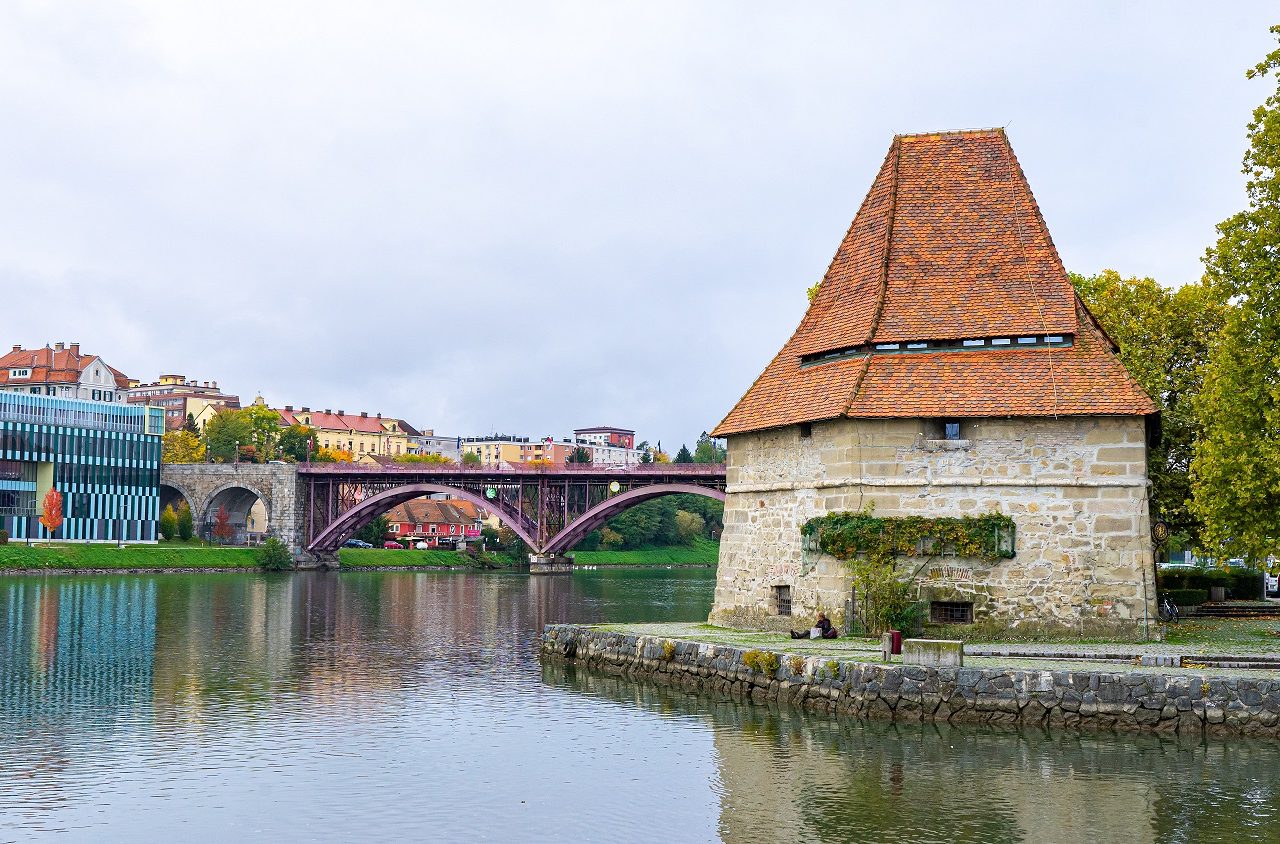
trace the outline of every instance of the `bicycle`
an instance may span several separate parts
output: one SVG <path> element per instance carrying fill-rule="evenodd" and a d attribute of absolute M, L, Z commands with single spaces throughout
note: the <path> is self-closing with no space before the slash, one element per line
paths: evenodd
<path fill-rule="evenodd" d="M 1158 614 L 1161 621 L 1168 623 L 1177 623 L 1179 616 L 1179 609 L 1177 605 L 1172 602 L 1168 595 L 1161 596 L 1158 608 Z"/>

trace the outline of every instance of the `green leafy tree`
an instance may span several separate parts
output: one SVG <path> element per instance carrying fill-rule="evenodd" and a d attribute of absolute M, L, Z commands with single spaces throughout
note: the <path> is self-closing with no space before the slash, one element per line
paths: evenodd
<path fill-rule="evenodd" d="M 168 464 L 188 464 L 205 462 L 206 448 L 198 436 L 183 428 L 165 433 L 162 437 L 162 462 Z"/>
<path fill-rule="evenodd" d="M 294 424 L 285 428 L 280 432 L 277 443 L 278 451 L 281 456 L 299 462 L 304 462 L 319 450 L 319 444 L 315 430 L 306 425 Z"/>
<path fill-rule="evenodd" d="M 1248 207 L 1218 225 L 1218 241 L 1205 253 L 1206 281 L 1213 292 L 1235 304 L 1214 342 L 1195 409 L 1202 428 L 1192 465 L 1193 509 L 1202 520 L 1205 549 L 1220 557 L 1241 556 L 1257 561 L 1280 552 L 1280 394 L 1280 232 L 1280 90 L 1276 90 L 1256 109 L 1248 126 L 1250 146 L 1244 157 Z M 1280 75 L 1280 49 L 1275 50 L 1248 72 L 1249 79 Z M 1280 25 L 1270 31 L 1280 37 Z"/>
<path fill-rule="evenodd" d="M 682 510 L 677 510 L 674 517 L 677 537 L 681 544 L 691 544 L 703 535 L 705 526 L 703 519 L 700 515 Z"/>
<path fill-rule="evenodd" d="M 263 544 L 259 550 L 257 556 L 260 567 L 267 571 L 285 571 L 293 569 L 293 559 L 284 543 L 274 537 L 270 537 Z"/>
<path fill-rule="evenodd" d="M 1121 360 L 1132 375 L 1161 408 L 1161 435 L 1149 452 L 1148 472 L 1152 482 L 1151 517 L 1168 522 L 1173 532 L 1197 544 L 1202 522 L 1191 510 L 1191 464 L 1200 429 L 1193 403 L 1202 389 L 1202 375 L 1213 339 L 1222 327 L 1230 307 L 1205 284 L 1187 284 L 1175 290 L 1163 286 L 1149 278 L 1123 278 L 1113 270 L 1093 276 L 1071 275 L 1073 284 L 1109 336 L 1119 345 Z"/>
<path fill-rule="evenodd" d="M 461 464 L 465 466 L 481 466 L 481 458 L 479 454 L 473 452 L 469 452 L 461 455 Z"/>
<path fill-rule="evenodd" d="M 704 431 L 700 436 L 693 454 L 693 462 L 708 464 L 721 464 L 725 462 L 727 457 L 727 450 Z"/>
<path fill-rule="evenodd" d="M 185 419 L 181 430 L 198 437 L 200 433 L 200 431 L 196 423 L 194 415 L 189 411 Z"/>
<path fill-rule="evenodd" d="M 430 453 L 426 454 L 405 454 L 396 456 L 394 459 L 396 463 L 409 464 L 437 465 L 454 465 L 454 460 L 439 454 Z"/>
<path fill-rule="evenodd" d="M 223 463 L 234 462 L 237 458 L 237 443 L 242 446 L 253 443 L 253 429 L 247 417 L 238 410 L 224 410 L 217 413 L 206 423 L 203 435 L 209 457 L 216 462 Z"/>
<path fill-rule="evenodd" d="M 683 443 L 673 462 L 679 464 L 690 464 L 695 462 L 692 454 L 687 447 Z"/>
<path fill-rule="evenodd" d="M 565 459 L 565 463 L 576 464 L 588 464 L 592 463 L 592 456 L 590 450 L 582 446 L 576 446 Z"/>
<path fill-rule="evenodd" d="M 172 541 L 177 534 L 177 515 L 171 503 L 165 507 L 160 516 L 158 526 L 159 531 L 165 541 Z"/>
<path fill-rule="evenodd" d="M 280 414 L 262 404 L 255 403 L 240 411 L 248 422 L 251 433 L 251 443 L 254 447 L 256 457 L 263 462 L 276 458 L 278 442 L 282 432 Z"/>
<path fill-rule="evenodd" d="M 176 517 L 177 519 L 176 525 L 179 538 L 184 541 L 190 541 L 194 535 L 194 526 L 192 512 L 187 502 L 183 501 L 178 508 Z"/>
<path fill-rule="evenodd" d="M 385 515 L 379 515 L 373 519 L 356 532 L 354 537 L 380 548 L 387 536 L 389 523 Z"/>

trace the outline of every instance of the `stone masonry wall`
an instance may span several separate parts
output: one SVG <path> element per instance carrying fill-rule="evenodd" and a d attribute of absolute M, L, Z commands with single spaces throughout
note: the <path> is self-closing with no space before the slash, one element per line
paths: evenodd
<path fill-rule="evenodd" d="M 161 469 L 160 485 L 173 487 L 186 498 L 198 526 L 212 517 L 211 504 L 219 494 L 228 489 L 245 489 L 257 496 L 266 510 L 267 534 L 286 544 L 295 557 L 303 553 L 302 534 L 305 502 L 299 494 L 297 467 L 289 464 L 164 464 Z"/>
<path fill-rule="evenodd" d="M 543 658 L 570 660 L 590 670 L 677 686 L 691 691 L 723 693 L 755 702 L 779 702 L 827 714 L 921 722 L 979 723 L 1213 735 L 1235 734 L 1280 738 L 1280 680 L 1192 674 L 980 668 L 935 668 L 913 665 L 864 663 L 777 653 L 778 668 L 768 676 L 745 666 L 741 648 L 597 630 L 567 625 L 547 625 L 540 645 Z"/>
<path fill-rule="evenodd" d="M 833 511 L 857 511 L 870 506 L 880 516 L 961 516 L 996 512 L 1012 516 L 1016 524 L 1015 558 L 988 564 L 981 560 L 940 557 L 910 561 L 922 600 L 973 601 L 975 620 L 1013 626 L 1032 623 L 1086 632 L 1133 631 L 1155 615 L 1154 569 L 1150 541 L 1144 421 L 1139 417 L 1066 417 L 962 420 L 962 441 L 936 440 L 927 420 L 835 420 L 813 424 L 811 436 L 802 437 L 798 426 L 734 436 L 728 439 L 728 487 L 712 623 L 780 628 L 798 623 L 777 614 L 773 586 L 791 586 L 793 614 L 809 620 L 822 608 L 842 620 L 852 587 L 844 563 L 805 548 L 801 530 L 807 519 Z"/>

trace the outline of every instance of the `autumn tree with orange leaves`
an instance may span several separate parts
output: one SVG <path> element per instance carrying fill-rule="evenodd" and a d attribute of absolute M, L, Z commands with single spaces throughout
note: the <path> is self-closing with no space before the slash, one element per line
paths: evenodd
<path fill-rule="evenodd" d="M 60 492 L 54 488 L 50 488 L 43 501 L 43 513 L 38 521 L 48 530 L 51 538 L 61 526 L 63 522 L 63 498 Z"/>

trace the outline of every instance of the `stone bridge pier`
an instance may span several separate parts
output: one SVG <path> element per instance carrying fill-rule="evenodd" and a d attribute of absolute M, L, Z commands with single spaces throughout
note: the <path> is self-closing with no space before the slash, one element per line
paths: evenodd
<path fill-rule="evenodd" d="M 266 513 L 265 534 L 283 542 L 301 563 L 313 560 L 303 546 L 302 526 L 305 503 L 299 493 L 297 465 L 291 464 L 163 464 L 160 475 L 160 498 L 162 507 L 181 496 L 190 506 L 198 535 L 204 536 L 207 524 L 212 523 L 219 506 L 226 507 L 233 524 L 243 526 L 250 510 L 260 500 Z"/>

